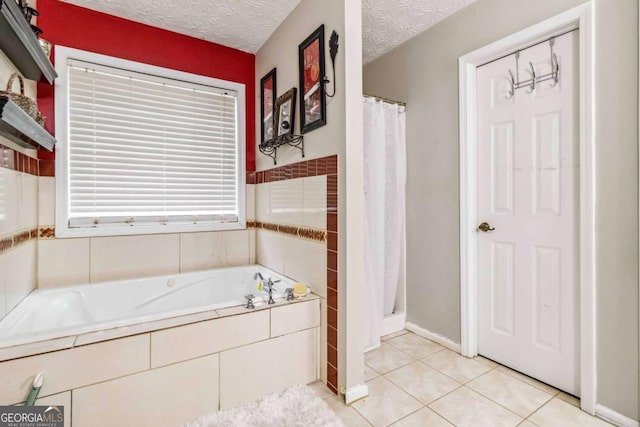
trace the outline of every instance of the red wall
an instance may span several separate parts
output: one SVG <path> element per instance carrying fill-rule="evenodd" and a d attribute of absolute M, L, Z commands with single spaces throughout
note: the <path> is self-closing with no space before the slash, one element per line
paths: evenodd
<path fill-rule="evenodd" d="M 247 171 L 255 171 L 255 55 L 176 33 L 127 20 L 55 0 L 38 0 L 37 7 L 39 11 L 38 26 L 44 30 L 42 38 L 55 44 L 177 70 L 246 84 L 246 155 Z M 47 117 L 46 129 L 54 133 L 54 117 L 53 86 L 39 82 L 38 87 L 38 101 L 41 112 Z M 41 157 L 50 158 L 51 154 L 42 150 Z"/>

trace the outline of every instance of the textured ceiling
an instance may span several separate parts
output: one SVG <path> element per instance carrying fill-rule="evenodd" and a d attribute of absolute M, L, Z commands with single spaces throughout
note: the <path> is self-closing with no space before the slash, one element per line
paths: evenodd
<path fill-rule="evenodd" d="M 253 53 L 257 52 L 279 25 L 301 0 L 183 0 L 178 3 L 172 0 L 62 0 L 69 3 L 183 34 Z M 367 63 L 396 47 L 451 14 L 477 0 L 363 0 L 363 60 Z M 325 1 L 323 0 L 304 0 L 308 1 Z"/>
<path fill-rule="evenodd" d="M 177 3 L 173 0 L 63 0 L 69 3 L 142 23 L 213 42 L 248 52 L 255 53 L 301 0 L 182 0 Z"/>
<path fill-rule="evenodd" d="M 362 0 L 363 6 L 363 60 L 365 64 L 371 61 L 396 47 L 450 15 L 477 0 Z"/>

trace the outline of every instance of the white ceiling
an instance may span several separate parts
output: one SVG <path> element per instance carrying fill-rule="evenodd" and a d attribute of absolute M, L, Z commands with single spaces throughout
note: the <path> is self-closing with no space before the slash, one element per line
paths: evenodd
<path fill-rule="evenodd" d="M 476 1 L 477 0 L 362 0 L 363 16 L 363 62 L 366 64 L 410 39 L 450 15 Z"/>
<path fill-rule="evenodd" d="M 248 52 L 255 53 L 301 0 L 183 0 L 178 3 L 172 0 L 63 0 L 70 3 L 109 14 L 213 42 Z M 448 16 L 477 0 L 363 0 L 363 60 L 367 63 L 389 51 Z"/>
<path fill-rule="evenodd" d="M 182 0 L 178 2 L 171 0 L 63 0 L 69 3 L 142 23 L 213 42 L 251 53 L 255 53 L 301 0 Z"/>

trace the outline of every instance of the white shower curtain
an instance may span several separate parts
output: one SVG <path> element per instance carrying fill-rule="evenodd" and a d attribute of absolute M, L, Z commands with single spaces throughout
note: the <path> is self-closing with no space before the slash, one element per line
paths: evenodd
<path fill-rule="evenodd" d="M 406 158 L 405 151 L 405 107 L 379 101 L 373 98 L 365 97 L 363 110 L 364 138 L 364 163 L 365 221 L 365 275 L 368 299 L 367 334 L 365 338 L 365 351 L 379 346 L 383 318 L 393 312 L 400 269 L 401 246 L 403 242 L 403 229 L 405 213 Z"/>

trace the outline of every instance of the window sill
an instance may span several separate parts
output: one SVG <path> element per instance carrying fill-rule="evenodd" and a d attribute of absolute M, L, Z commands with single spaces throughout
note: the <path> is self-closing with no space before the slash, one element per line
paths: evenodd
<path fill-rule="evenodd" d="M 154 234 L 167 234 L 186 233 L 201 232 L 242 230 L 246 229 L 246 222 L 242 218 L 241 221 L 236 223 L 211 223 L 158 226 L 135 226 L 125 227 L 121 226 L 105 227 L 80 227 L 70 228 L 65 224 L 56 224 L 55 233 L 55 238 L 83 238 L 94 237 L 117 236 L 145 235 Z"/>

